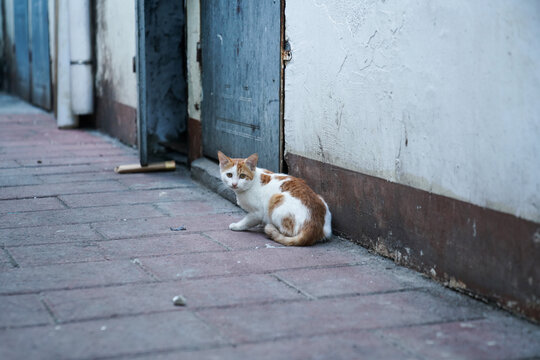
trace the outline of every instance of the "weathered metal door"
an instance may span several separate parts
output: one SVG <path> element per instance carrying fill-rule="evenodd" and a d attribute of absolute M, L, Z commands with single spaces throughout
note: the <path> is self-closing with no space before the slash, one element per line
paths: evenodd
<path fill-rule="evenodd" d="M 28 7 L 28 1 L 13 1 L 14 11 L 14 24 L 15 46 L 15 57 L 16 61 L 15 68 L 16 73 L 15 82 L 15 93 L 24 99 L 30 100 L 30 65 L 29 54 Z"/>
<path fill-rule="evenodd" d="M 203 150 L 206 156 L 215 158 L 218 149 L 233 157 L 246 157 L 256 151 L 259 155 L 259 165 L 277 172 L 280 168 L 280 149 L 281 145 L 280 132 L 281 26 L 281 4 L 279 0 L 239 0 L 235 1 L 201 0 L 201 37 L 203 100 L 202 104 Z"/>
<path fill-rule="evenodd" d="M 48 110 L 51 108 L 51 92 L 50 69 L 49 42 L 49 28 L 48 23 L 47 0 L 31 0 L 32 7 L 31 10 L 31 45 L 32 52 L 31 71 L 31 95 L 32 103 Z"/>

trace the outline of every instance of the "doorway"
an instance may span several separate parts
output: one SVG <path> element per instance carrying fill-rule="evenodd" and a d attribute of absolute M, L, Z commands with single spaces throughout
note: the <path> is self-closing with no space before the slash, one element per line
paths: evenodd
<path fill-rule="evenodd" d="M 183 1 L 173 0 L 137 0 L 137 56 L 136 67 L 138 86 L 138 100 L 137 123 L 139 152 L 141 165 L 147 165 L 151 158 L 161 156 L 165 153 L 175 153 L 187 158 L 187 90 L 185 70 L 186 59 L 185 32 L 185 12 Z"/>

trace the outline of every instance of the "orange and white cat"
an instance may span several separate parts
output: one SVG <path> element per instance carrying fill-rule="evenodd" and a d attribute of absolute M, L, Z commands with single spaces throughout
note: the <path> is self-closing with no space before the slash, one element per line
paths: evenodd
<path fill-rule="evenodd" d="M 303 180 L 283 174 L 276 174 L 264 169 L 257 168 L 258 155 L 254 154 L 245 159 L 231 159 L 218 150 L 218 155 L 222 181 L 235 192 L 238 205 L 248 213 L 240 222 L 230 224 L 229 229 L 236 231 L 243 231 L 262 223 L 266 234 L 276 242 L 289 246 L 307 246 L 325 238 L 331 238 L 331 214 L 325 201 L 310 188 Z"/>

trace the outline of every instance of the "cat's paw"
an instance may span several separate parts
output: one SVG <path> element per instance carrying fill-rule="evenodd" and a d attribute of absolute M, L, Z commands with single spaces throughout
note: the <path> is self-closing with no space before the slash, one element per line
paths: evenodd
<path fill-rule="evenodd" d="M 232 223 L 229 225 L 229 229 L 235 231 L 240 231 L 245 230 L 244 227 L 243 227 L 237 223 Z"/>

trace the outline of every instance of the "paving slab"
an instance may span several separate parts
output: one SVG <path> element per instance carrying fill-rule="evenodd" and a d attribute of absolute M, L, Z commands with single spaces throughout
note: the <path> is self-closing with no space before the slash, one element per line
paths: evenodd
<path fill-rule="evenodd" d="M 187 232 L 198 232 L 210 230 L 226 229 L 231 222 L 239 221 L 240 216 L 232 214 L 215 214 L 210 217 L 206 217 L 198 215 L 190 215 L 174 217 L 157 218 L 150 221 L 147 219 L 129 219 L 126 221 L 112 221 L 95 224 L 94 228 L 101 234 L 110 239 L 146 236 L 151 235 L 162 235 L 171 233 L 171 227 L 176 228 L 184 226 Z"/>
<path fill-rule="evenodd" d="M 212 251 L 226 251 L 226 248 L 221 245 L 202 235 L 193 233 L 183 234 L 180 232 L 172 232 L 179 234 L 166 235 L 154 237 L 150 237 L 123 239 L 107 241 L 102 241 L 98 243 L 101 253 L 108 259 L 114 259 L 137 258 L 173 255 L 189 253 L 198 253 Z"/>
<path fill-rule="evenodd" d="M 19 327 L 25 327 L 33 325 L 49 325 L 54 323 L 53 319 L 47 309 L 42 302 L 39 295 L 15 295 L 11 296 L 0 296 L 0 329 Z"/>
<path fill-rule="evenodd" d="M 87 164 L 110 163 L 115 163 L 119 165 L 127 163 L 136 163 L 138 160 L 134 155 L 126 156 L 117 155 L 113 157 L 61 157 L 51 158 L 41 157 L 37 157 L 30 159 L 22 159 L 16 161 L 22 166 L 53 166 L 66 165 Z"/>
<path fill-rule="evenodd" d="M 9 247 L 5 247 L 9 252 L 18 265 L 23 268 L 31 266 L 47 265 L 67 263 L 83 262 L 102 261 L 107 259 L 96 243 L 70 243 L 27 246 Z"/>
<path fill-rule="evenodd" d="M 195 186 L 188 175 L 183 171 L 174 171 L 176 172 L 165 173 L 157 175 L 152 173 L 144 174 L 138 174 L 134 176 L 124 175 L 119 177 L 118 181 L 130 188 L 134 190 L 153 189 L 165 189 Z"/>
<path fill-rule="evenodd" d="M 189 202 L 178 199 L 177 201 L 157 204 L 156 207 L 171 216 L 179 216 L 193 214 L 199 214 L 207 216 L 217 213 L 235 213 L 243 214 L 243 210 L 230 203 L 219 202 L 217 203 L 209 201 L 202 201 L 194 200 Z"/>
<path fill-rule="evenodd" d="M 122 261 L 108 261 L 81 263 L 73 263 L 21 268 L 5 271 L 0 273 L 0 294 L 33 293 L 38 293 L 42 291 L 49 290 L 111 285 L 118 284 L 136 282 L 147 282 L 154 279 L 146 273 L 135 264 L 128 260 Z"/>
<path fill-rule="evenodd" d="M 193 254 L 141 259 L 142 264 L 161 279 L 174 279 L 242 274 L 269 272 L 284 269 L 342 265 L 348 265 L 354 263 L 354 257 L 344 253 L 321 250 L 316 250 L 301 248 L 266 248 L 255 250 L 242 250 L 231 252 Z"/>
<path fill-rule="evenodd" d="M 57 184 L 46 184 L 22 186 L 16 186 L 0 188 L 0 200 L 9 199 L 15 199 L 41 197 L 52 196 L 67 194 L 90 193 L 95 193 L 109 191 L 118 191 L 125 190 L 128 188 L 119 182 L 114 180 L 110 180 L 108 181 L 84 181 L 73 183 L 62 184 L 62 186 L 58 186 Z"/>
<path fill-rule="evenodd" d="M 33 175 L 0 175 L 0 187 L 18 186 L 25 185 L 35 185 L 44 183 L 40 179 Z"/>
<path fill-rule="evenodd" d="M 400 329 L 388 329 L 381 331 L 388 339 L 428 359 L 528 359 L 537 358 L 540 351 L 540 329 L 536 326 L 529 324 L 522 324 L 514 319 L 502 317 L 495 318 L 453 322 L 420 326 Z"/>
<path fill-rule="evenodd" d="M 116 205 L 124 205 L 150 203 L 157 203 L 180 200 L 194 200 L 203 198 L 203 195 L 198 191 L 192 188 L 176 188 L 172 189 L 141 190 L 136 192 L 136 196 L 130 191 L 103 192 L 99 197 L 92 194 L 80 194 L 62 195 L 58 197 L 64 203 L 71 208 Z"/>
<path fill-rule="evenodd" d="M 132 284 L 94 288 L 47 292 L 43 295 L 52 312 L 60 322 L 71 322 L 79 320 L 83 320 L 149 313 L 179 311 L 212 307 L 227 307 L 272 301 L 305 300 L 304 296 L 271 276 L 265 275 L 249 275 L 218 279 L 185 280 L 169 282 L 138 284 Z M 173 306 L 172 298 L 180 294 L 186 298 L 186 307 Z"/>
<path fill-rule="evenodd" d="M 235 341 L 240 343 L 261 340 L 273 340 L 292 337 L 298 334 L 309 335 L 319 335 L 336 332 L 416 325 L 434 322 L 445 322 L 451 320 L 465 320 L 479 318 L 482 314 L 463 304 L 451 303 L 421 291 L 405 291 L 396 293 L 380 294 L 350 298 L 329 299 L 281 304 L 265 304 L 253 305 L 221 311 L 217 309 L 201 310 L 197 313 L 207 322 L 226 332 Z"/>
<path fill-rule="evenodd" d="M 5 213 L 11 213 L 29 211 L 54 210 L 63 209 L 67 207 L 58 198 L 52 197 L 47 197 L 43 198 L 22 199 L 18 200 L 5 200 L 0 203 L 0 214 Z"/>
<path fill-rule="evenodd" d="M 151 314 L 115 319 L 100 320 L 43 327 L 37 327 L 8 330 L 0 330 L 0 344 L 9 344 L 9 346 L 0 346 L 0 358 L 5 359 L 93 359 L 102 357 L 123 356 L 128 356 L 132 354 L 177 349 L 194 349 L 205 346 L 214 346 L 227 343 L 220 334 L 188 311 L 179 311 L 170 313 Z"/>
<path fill-rule="evenodd" d="M 5 248 L 0 248 L 0 269 L 6 270 L 14 267 L 14 263 L 12 259 Z"/>
<path fill-rule="evenodd" d="M 2 169 L 2 176 L 20 176 L 33 175 L 54 174 L 58 174 L 66 176 L 70 174 L 83 173 L 89 173 L 93 172 L 102 171 L 102 170 L 99 166 L 87 164 L 78 164 L 74 165 L 53 166 L 39 167 L 21 167 L 19 166 L 14 168 Z"/>
<path fill-rule="evenodd" d="M 19 167 L 19 164 L 14 160 L 0 160 L 0 169 L 17 168 Z"/>
<path fill-rule="evenodd" d="M 281 279 L 306 293 L 318 298 L 337 296 L 375 293 L 393 291 L 409 288 L 408 284 L 395 277 L 391 272 L 364 266 L 351 266 L 349 267 L 319 268 L 315 269 L 304 269 L 281 271 L 275 274 Z"/>
<path fill-rule="evenodd" d="M 113 219 L 124 221 L 135 218 L 150 218 L 163 216 L 163 214 L 150 204 L 145 204 L 141 205 L 132 205 L 110 206 L 91 208 L 65 209 L 57 210 L 47 210 L 40 213 L 36 212 L 31 213 L 27 212 L 21 213 L 9 213 L 0 215 L 0 228 L 27 227 L 64 224 L 91 223 L 109 221 Z"/>
<path fill-rule="evenodd" d="M 50 225 L 31 227 L 24 227 L 5 229 L 0 229 L 0 244 L 7 246 L 23 246 L 41 244 L 47 244 L 73 242 L 100 240 L 104 238 L 94 230 L 90 224 L 77 224 L 73 225 L 61 224 L 59 225 Z"/>
<path fill-rule="evenodd" d="M 269 247 L 282 247 L 281 245 L 272 241 L 266 236 L 261 228 L 256 228 L 258 229 L 242 232 L 233 232 L 227 228 L 216 231 L 206 231 L 205 234 L 217 241 L 234 250 L 247 249 L 255 249 Z"/>
<path fill-rule="evenodd" d="M 366 360 L 416 360 L 420 359 L 405 349 L 401 349 L 387 342 L 376 335 L 367 331 L 356 331 L 329 335 L 302 337 L 294 339 L 285 339 L 278 342 L 272 341 L 255 344 L 250 344 L 231 347 L 223 347 L 207 350 L 170 352 L 163 354 L 154 354 L 140 358 L 143 359 L 170 360 L 183 359 L 212 360 L 230 360 L 247 359 L 270 360 L 326 360 L 330 359 L 335 360 L 361 359 Z"/>

